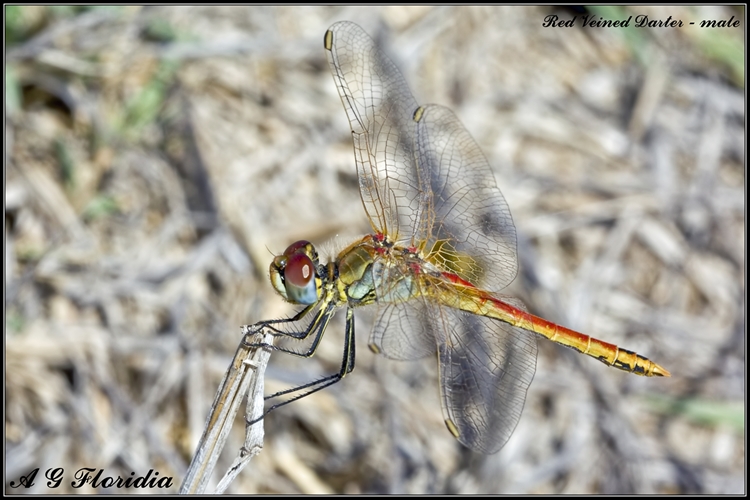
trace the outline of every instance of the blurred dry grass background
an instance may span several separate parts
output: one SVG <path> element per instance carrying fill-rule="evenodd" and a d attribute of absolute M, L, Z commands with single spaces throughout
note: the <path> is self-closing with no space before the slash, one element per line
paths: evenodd
<path fill-rule="evenodd" d="M 574 12 L 552 8 L 150 7 L 85 8 L 6 7 L 5 382 L 6 486 L 34 468 L 65 467 L 66 482 L 50 491 L 40 473 L 31 492 L 72 492 L 69 475 L 81 467 L 103 468 L 108 476 L 144 475 L 151 468 L 180 484 L 220 380 L 240 339 L 240 325 L 291 313 L 266 280 L 271 256 L 299 238 L 319 243 L 369 231 L 359 199 L 347 121 L 327 65 L 321 39 L 329 24 L 351 19 L 384 44 L 409 81 L 417 101 L 451 106 L 483 148 L 513 213 L 519 236 L 520 274 L 509 290 L 538 315 L 649 356 L 672 372 L 671 379 L 645 379 L 620 372 L 546 341 L 541 342 L 537 372 L 515 435 L 497 456 L 478 456 L 459 446 L 442 424 L 434 359 L 404 364 L 377 357 L 364 348 L 372 318 L 358 314 L 359 355 L 355 372 L 338 385 L 268 415 L 265 448 L 228 491 L 240 493 L 444 493 L 741 493 L 745 491 L 745 174 L 744 25 L 734 29 L 598 29 L 578 28 L 541 28 L 545 14 L 571 18 Z M 342 322 L 332 326 L 315 357 L 305 361 L 274 353 L 267 376 L 267 393 L 335 371 L 341 360 Z M 640 14 L 693 21 L 746 17 L 743 7 L 617 7 L 590 11 L 617 18 Z M 223 472 L 241 444 L 245 426 L 239 417 L 219 468 Z"/>

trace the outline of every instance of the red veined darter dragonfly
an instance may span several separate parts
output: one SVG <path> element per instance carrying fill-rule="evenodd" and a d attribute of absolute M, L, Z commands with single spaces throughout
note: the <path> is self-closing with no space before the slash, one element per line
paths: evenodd
<path fill-rule="evenodd" d="M 270 277 L 275 290 L 289 302 L 307 306 L 292 318 L 258 323 L 277 336 L 313 340 L 306 353 L 276 348 L 304 356 L 312 356 L 335 311 L 345 306 L 347 311 L 344 354 L 340 373 L 266 398 L 308 390 L 272 409 L 339 381 L 354 368 L 354 308 L 374 304 L 379 310 L 370 341 L 371 350 L 393 359 L 410 360 L 437 353 L 443 413 L 449 431 L 464 445 L 483 454 L 500 451 L 517 425 L 536 366 L 537 334 L 622 370 L 645 376 L 670 376 L 668 371 L 643 356 L 555 324 L 528 313 L 519 301 L 497 294 L 513 280 L 517 272 L 516 235 L 509 208 L 478 145 L 451 111 L 438 105 L 418 106 L 399 70 L 360 27 L 350 22 L 337 22 L 325 33 L 324 44 L 334 79 L 351 126 L 361 199 L 374 232 L 343 249 L 332 262 L 321 264 L 314 246 L 305 240 L 294 243 L 270 263 Z"/>

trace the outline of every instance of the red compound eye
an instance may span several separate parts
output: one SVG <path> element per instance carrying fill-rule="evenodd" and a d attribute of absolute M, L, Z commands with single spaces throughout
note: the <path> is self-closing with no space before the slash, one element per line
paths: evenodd
<path fill-rule="evenodd" d="M 287 283 L 297 287 L 305 288 L 314 278 L 315 274 L 314 266 L 311 260 L 307 255 L 300 253 L 296 253 L 288 258 L 284 273 L 284 277 Z"/>
<path fill-rule="evenodd" d="M 275 258 L 270 267 L 270 275 L 272 283 L 279 294 L 292 303 L 313 305 L 320 298 L 320 280 L 316 280 L 317 276 L 317 254 L 312 244 L 305 240 L 301 240 L 289 246 L 282 255 Z"/>

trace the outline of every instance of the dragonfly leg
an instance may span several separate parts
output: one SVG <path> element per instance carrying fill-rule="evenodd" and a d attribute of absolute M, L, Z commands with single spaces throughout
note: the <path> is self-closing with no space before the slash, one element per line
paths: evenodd
<path fill-rule="evenodd" d="M 355 362 L 355 326 L 352 308 L 347 308 L 346 328 L 343 357 L 341 367 L 338 373 L 324 377 L 309 383 L 289 389 L 281 391 L 265 397 L 264 399 L 268 400 L 304 390 L 306 391 L 280 403 L 274 405 L 270 407 L 259 417 L 251 421 L 246 421 L 247 425 L 252 425 L 260 421 L 270 412 L 280 407 L 303 398 L 332 385 L 340 381 L 347 374 L 353 371 Z M 318 332 L 315 340 L 308 356 L 312 356 L 326 328 L 321 328 Z M 327 325 L 330 317 L 321 324 Z M 301 355 L 303 354 L 291 352 L 292 354 Z"/>
<path fill-rule="evenodd" d="M 262 321 L 247 327 L 247 332 L 244 336 L 242 341 L 245 346 L 256 348 L 270 348 L 276 350 L 280 350 L 275 346 L 265 343 L 249 342 L 248 339 L 264 329 L 270 330 L 270 333 L 275 336 L 279 336 L 283 335 L 302 340 L 308 337 L 314 328 L 315 321 L 311 322 L 308 328 L 300 332 L 291 332 L 280 330 L 274 325 L 285 324 L 289 324 L 294 323 L 300 320 L 305 316 L 316 306 L 314 304 L 306 307 L 300 311 L 294 316 L 290 318 L 286 318 Z"/>

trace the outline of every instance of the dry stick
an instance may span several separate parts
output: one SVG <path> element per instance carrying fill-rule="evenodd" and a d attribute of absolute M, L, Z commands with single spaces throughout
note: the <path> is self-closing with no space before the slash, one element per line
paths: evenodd
<path fill-rule="evenodd" d="M 246 421 L 252 421 L 262 415 L 264 404 L 264 375 L 270 354 L 270 348 L 252 347 L 261 344 L 270 345 L 273 341 L 271 334 L 263 334 L 262 328 L 255 325 L 243 325 L 243 340 L 239 345 L 231 364 L 228 368 L 212 406 L 204 431 L 180 489 L 181 494 L 203 494 L 230 431 L 240 404 L 245 394 L 248 394 Z M 262 420 L 251 426 L 246 426 L 246 439 L 231 467 L 227 471 L 217 487 L 216 493 L 222 493 L 239 473 L 262 448 L 264 432 Z"/>
<path fill-rule="evenodd" d="M 229 485 L 239 474 L 255 455 L 259 454 L 263 447 L 264 431 L 263 420 L 259 421 L 251 425 L 247 422 L 254 422 L 262 416 L 264 411 L 264 373 L 271 352 L 270 348 L 255 349 L 259 354 L 251 361 L 256 364 L 254 381 L 249 389 L 246 407 L 246 435 L 244 444 L 240 449 L 237 456 L 218 484 L 215 493 L 219 494 L 224 492 Z M 254 335 L 253 344 L 262 341 L 267 344 L 273 341 L 273 337 L 267 333 L 265 337 L 259 331 Z M 246 324 L 243 329 L 246 333 L 254 327 Z"/>

